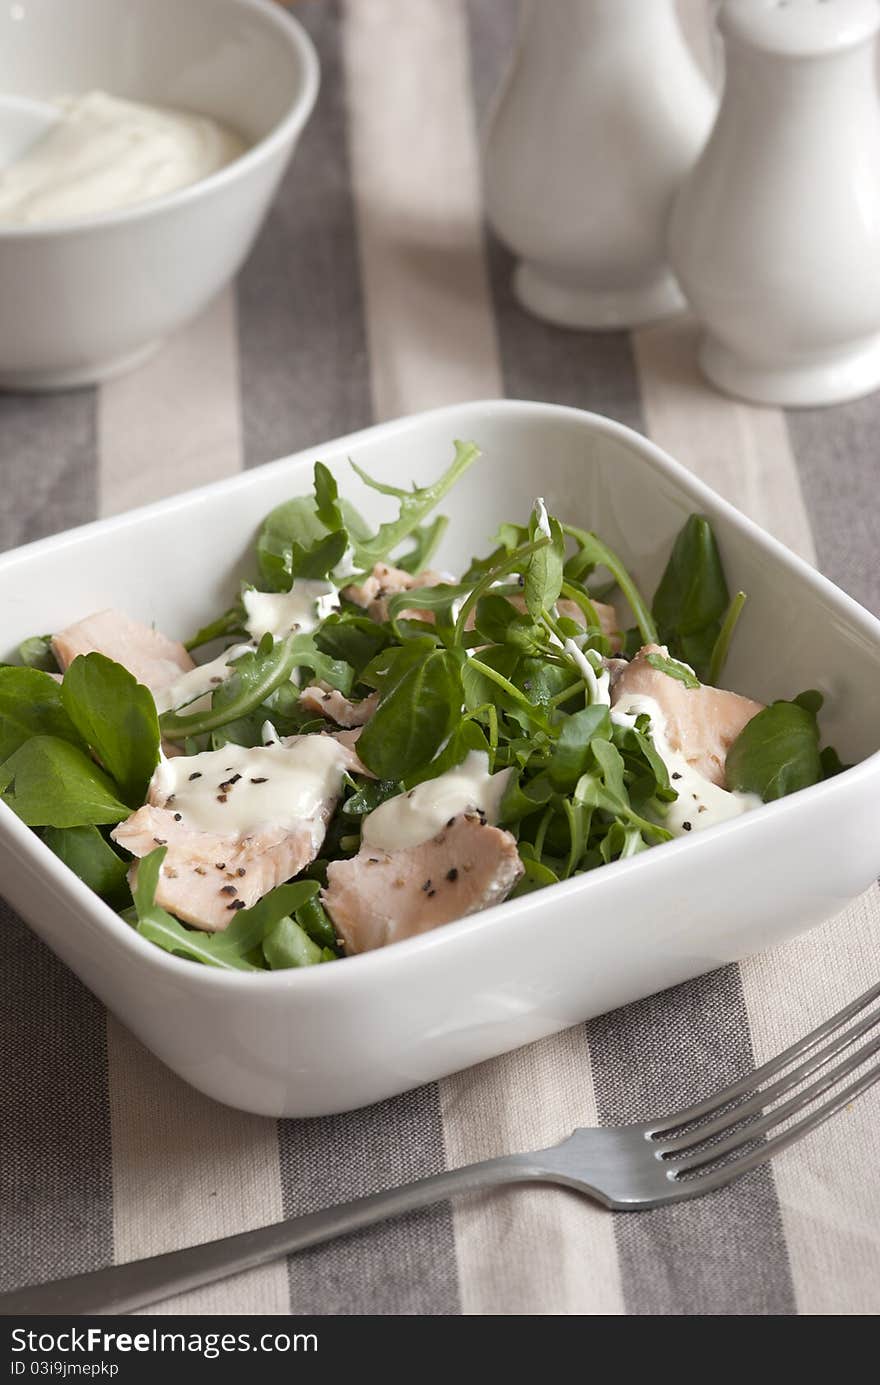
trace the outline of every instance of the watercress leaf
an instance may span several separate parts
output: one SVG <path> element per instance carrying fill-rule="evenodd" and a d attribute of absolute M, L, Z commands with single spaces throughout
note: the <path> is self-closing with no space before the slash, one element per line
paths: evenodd
<path fill-rule="evenodd" d="M 312 940 L 302 926 L 290 917 L 284 917 L 265 938 L 262 945 L 263 954 L 270 969 L 274 970 L 295 968 L 319 964 L 324 960 L 322 948 Z"/>
<path fill-rule="evenodd" d="M 701 688 L 701 683 L 689 666 L 675 659 L 656 653 L 646 655 L 646 661 L 651 667 L 684 684 L 687 689 L 694 690 Z"/>
<path fill-rule="evenodd" d="M 8 666 L 0 669 L 0 763 L 34 735 L 51 735 L 80 745 L 80 738 L 62 703 L 60 685 L 46 672 L 30 667 Z"/>
<path fill-rule="evenodd" d="M 530 816 L 549 802 L 553 794 L 553 787 L 548 777 L 542 776 L 529 780 L 522 775 L 519 779 L 511 775 L 505 788 L 499 809 L 499 823 L 504 824 L 516 823 Z"/>
<path fill-rule="evenodd" d="M 264 588 L 273 591 L 289 591 L 293 577 L 292 560 L 294 544 L 302 551 L 311 550 L 325 539 L 330 531 L 317 512 L 317 502 L 311 495 L 291 499 L 276 507 L 264 520 L 257 542 L 257 557 Z M 348 501 L 337 501 L 349 538 L 367 537 L 370 532 L 363 519 Z"/>
<path fill-rule="evenodd" d="M 386 694 L 412 669 L 419 666 L 436 648 L 432 638 L 425 636 L 420 636 L 404 644 L 385 648 L 377 654 L 363 670 L 360 676 L 361 682 Z"/>
<path fill-rule="evenodd" d="M 212 945 L 212 936 L 199 930 L 188 928 L 161 908 L 155 907 L 137 922 L 137 932 L 150 942 L 173 954 L 185 956 L 190 960 L 229 971 L 256 971 L 261 969 L 249 959 L 233 954 L 219 955 Z"/>
<path fill-rule="evenodd" d="M 459 765 L 471 751 L 478 751 L 490 758 L 490 746 L 482 729 L 473 719 L 465 719 L 458 724 L 440 753 L 417 773 L 407 778 L 405 782 L 405 788 L 409 789 L 422 782 L 436 778 Z"/>
<path fill-rule="evenodd" d="M 606 740 L 596 737 L 591 740 L 590 751 L 602 774 L 606 790 L 618 801 L 624 809 L 628 808 L 628 798 L 624 780 L 624 762 L 620 753 L 610 740 Z"/>
<path fill-rule="evenodd" d="M 505 553 L 510 554 L 529 541 L 529 527 L 510 523 L 501 523 L 495 537 L 500 547 Z"/>
<path fill-rule="evenodd" d="M 460 667 L 456 658 L 447 651 L 434 650 L 411 667 L 389 690 L 384 690 L 376 712 L 364 728 L 358 741 L 358 753 L 364 764 L 380 778 L 404 780 L 415 773 L 433 758 L 450 733 L 461 712 L 462 690 Z"/>
<path fill-rule="evenodd" d="M 61 671 L 51 647 L 51 635 L 31 637 L 23 641 L 19 646 L 19 657 L 25 666 L 51 673 L 57 673 Z"/>
<path fill-rule="evenodd" d="M 819 736 L 815 713 L 797 702 L 775 701 L 750 720 L 729 749 L 726 761 L 726 776 L 729 787 L 733 790 L 756 793 L 767 803 L 822 780 L 823 772 L 819 749 Z"/>
<path fill-rule="evenodd" d="M 425 487 L 413 487 L 411 491 L 404 491 L 376 482 L 352 461 L 351 466 L 365 484 L 382 493 L 392 495 L 400 501 L 398 519 L 382 524 L 372 539 L 356 537 L 353 545 L 355 562 L 367 568 L 387 558 L 398 544 L 404 540 L 421 522 L 480 455 L 479 450 L 473 443 L 456 441 L 454 459 L 451 465 L 435 483 Z"/>
<path fill-rule="evenodd" d="M 129 892 L 126 877 L 128 865 L 113 849 L 94 824 L 67 828 L 47 827 L 43 833 L 43 840 L 60 859 L 96 893 L 117 908 L 128 902 Z"/>
<path fill-rule="evenodd" d="M 302 662 L 308 664 L 310 652 L 315 647 L 309 635 L 292 634 L 282 641 L 274 642 L 270 633 L 263 637 L 256 651 L 250 651 L 232 661 L 233 673 L 213 694 L 211 707 L 207 710 L 188 713 L 171 711 L 164 713 L 160 719 L 162 736 L 177 741 L 207 733 L 246 716 L 260 706 L 277 687 L 290 680 L 293 669 Z"/>
<path fill-rule="evenodd" d="M 554 517 L 548 517 L 551 542 L 533 552 L 527 561 L 524 571 L 525 582 L 524 593 L 526 607 L 533 620 L 538 622 L 543 611 L 549 611 L 557 600 L 561 591 L 565 558 L 565 538 L 559 523 Z M 532 514 L 529 531 L 530 539 L 534 542 L 545 536 L 544 530 L 539 528 L 537 513 Z"/>
<path fill-rule="evenodd" d="M 826 746 L 821 750 L 820 757 L 823 779 L 831 778 L 852 766 L 844 764 L 835 748 L 831 746 Z"/>
<path fill-rule="evenodd" d="M 817 717 L 824 704 L 824 697 L 820 692 L 814 689 L 810 689 L 802 692 L 794 697 L 793 702 L 808 712 L 814 717 Z"/>
<path fill-rule="evenodd" d="M 511 898 L 516 898 L 534 891 L 559 882 L 559 876 L 548 866 L 527 853 L 526 844 L 521 844 L 520 849 L 520 854 L 524 869 L 524 874 L 511 894 Z"/>
<path fill-rule="evenodd" d="M 329 469 L 319 461 L 314 466 L 315 509 L 317 517 L 328 531 L 343 530 L 345 526 L 341 509 L 338 502 L 339 495 L 336 481 Z"/>
<path fill-rule="evenodd" d="M 342 811 L 346 816 L 360 818 L 371 812 L 389 798 L 397 796 L 402 790 L 401 782 L 394 780 L 367 780 L 362 782 L 355 792 L 343 804 Z"/>
<path fill-rule="evenodd" d="M 384 627 L 367 617 L 345 613 L 330 615 L 313 634 L 316 648 L 334 659 L 348 664 L 359 675 L 375 656 L 392 642 L 392 636 Z"/>
<path fill-rule="evenodd" d="M 732 637 L 747 600 L 746 592 L 738 591 L 731 601 L 711 650 L 707 682 L 713 686 L 719 686 L 728 655 Z"/>
<path fill-rule="evenodd" d="M 396 558 L 396 566 L 412 574 L 416 574 L 425 570 L 441 541 L 449 522 L 448 517 L 441 515 L 415 528 L 410 536 L 413 541 L 412 547 L 403 555 Z"/>
<path fill-rule="evenodd" d="M 115 784 L 93 761 L 85 751 L 65 740 L 46 735 L 37 735 L 25 742 L 0 767 L 0 793 L 5 801 L 28 826 L 68 828 L 90 824 L 114 824 L 129 816 L 130 808 L 118 798 Z"/>
<path fill-rule="evenodd" d="M 596 739 L 609 740 L 612 733 L 612 725 L 608 707 L 596 704 L 565 717 L 559 737 L 553 748 L 547 768 L 551 781 L 556 789 L 562 792 L 568 792 L 574 788 L 589 763 L 591 747 Z"/>
<path fill-rule="evenodd" d="M 693 513 L 687 520 L 676 538 L 670 557 L 654 597 L 652 609 L 659 629 L 659 642 L 667 644 L 675 654 L 687 660 L 702 679 L 708 677 L 712 654 L 730 599 L 718 548 L 711 525 L 705 517 Z"/>
<path fill-rule="evenodd" d="M 147 787 L 158 762 L 160 741 L 158 717 L 152 694 L 121 665 L 98 652 L 77 656 L 66 671 L 61 689 L 61 699 L 65 709 L 82 738 L 96 753 L 102 764 L 118 785 L 123 800 L 135 808 L 144 802 Z"/>

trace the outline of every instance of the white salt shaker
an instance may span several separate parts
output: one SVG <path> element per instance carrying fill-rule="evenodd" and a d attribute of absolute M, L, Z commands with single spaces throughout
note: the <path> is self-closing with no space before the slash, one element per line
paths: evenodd
<path fill-rule="evenodd" d="M 496 233 L 520 258 L 513 287 L 523 305 L 541 318 L 569 327 L 616 328 L 646 322 L 683 309 L 683 299 L 666 262 L 665 232 L 673 197 L 708 135 L 717 103 L 682 36 L 674 0 L 525 0 L 518 47 L 491 123 L 486 152 L 487 212 Z"/>
<path fill-rule="evenodd" d="M 704 372 L 720 389 L 759 403 L 794 406 L 829 404 L 863 395 L 880 386 L 880 118 L 874 66 L 874 39 L 880 23 L 879 0 L 725 0 L 719 20 L 726 43 L 726 83 L 718 119 L 707 146 L 677 198 L 670 229 L 670 258 L 687 296 L 706 330 L 699 355 Z"/>

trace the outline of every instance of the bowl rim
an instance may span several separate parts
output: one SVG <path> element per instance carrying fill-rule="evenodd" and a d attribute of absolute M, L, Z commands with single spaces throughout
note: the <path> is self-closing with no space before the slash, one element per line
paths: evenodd
<path fill-rule="evenodd" d="M 880 788 L 880 749 L 832 778 L 760 807 L 759 813 L 746 814 L 717 824 L 697 836 L 664 843 L 661 854 L 652 850 L 605 865 L 601 869 L 497 905 L 387 947 L 347 957 L 343 969 L 333 966 L 246 973 L 199 965 L 165 951 L 142 937 L 76 875 L 0 800 L 0 838 L 7 837 L 29 869 L 48 875 L 58 892 L 68 895 L 113 937 L 111 941 L 170 978 L 219 989 L 296 992 L 300 987 L 338 987 L 371 969 L 400 966 L 436 949 L 455 945 L 455 940 L 498 925 L 501 913 L 533 909 L 538 899 L 547 903 L 612 882 L 623 871 L 649 870 L 673 863 L 673 853 L 692 852 L 717 840 L 719 834 L 750 833 L 782 814 L 808 810 L 822 795 L 831 812 L 836 797 L 860 780 L 876 777 Z M 880 648 L 880 621 L 860 604 L 719 495 L 649 439 L 628 426 L 599 414 L 569 406 L 525 400 L 489 399 L 447 405 L 370 426 L 216 482 L 40 539 L 0 555 L 0 574 L 26 554 L 61 548 L 96 534 L 169 513 L 205 494 L 232 494 L 266 472 L 283 472 L 293 462 L 305 462 L 315 451 L 335 455 L 367 439 L 374 441 L 432 421 L 461 419 L 463 413 L 528 418 L 570 418 L 631 448 L 651 470 L 681 486 L 698 504 L 731 523 L 820 594 L 828 598 Z"/>
<path fill-rule="evenodd" d="M 109 230 L 153 217 L 208 196 L 266 162 L 300 134 L 311 114 L 319 91 L 321 78 L 319 58 L 314 43 L 299 19 L 275 0 L 225 0 L 228 5 L 253 12 L 269 25 L 297 56 L 301 74 L 300 85 L 286 111 L 269 131 L 228 163 L 208 176 L 163 195 L 126 207 L 52 222 L 21 226 L 0 224 L 0 244 L 62 237 Z"/>

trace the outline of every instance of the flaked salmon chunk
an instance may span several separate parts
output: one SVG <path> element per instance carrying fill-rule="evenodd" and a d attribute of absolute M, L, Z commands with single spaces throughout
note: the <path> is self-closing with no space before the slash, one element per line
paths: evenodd
<path fill-rule="evenodd" d="M 77 656 L 98 652 L 122 665 L 141 683 L 154 692 L 169 686 L 196 665 L 182 644 L 116 610 L 109 609 L 91 615 L 59 632 L 52 639 L 52 649 L 61 667 L 65 670 Z"/>
<path fill-rule="evenodd" d="M 442 574 L 428 570 L 414 575 L 384 563 L 376 563 L 371 574 L 361 585 L 351 585 L 343 590 L 342 595 L 348 600 L 366 610 L 371 619 L 381 622 L 388 620 L 388 599 L 400 593 L 417 588 L 436 586 L 451 580 Z M 406 609 L 400 613 L 400 618 L 433 621 L 433 612 Z"/>
<path fill-rule="evenodd" d="M 475 812 L 456 816 L 443 831 L 419 845 L 390 852 L 365 846 L 351 860 L 332 862 L 327 869 L 328 884 L 321 897 L 348 954 L 362 953 L 425 932 L 503 901 L 524 872 L 514 838 L 506 831 L 484 823 Z"/>
<path fill-rule="evenodd" d="M 265 826 L 243 836 L 218 834 L 196 830 L 176 821 L 173 810 L 146 805 L 112 831 L 113 840 L 137 857 L 144 857 L 161 845 L 168 845 L 156 892 L 156 903 L 182 920 L 207 931 L 223 931 L 241 907 L 250 907 L 271 890 L 299 873 L 316 858 L 337 799 L 325 800 L 312 819 L 294 828 Z M 137 875 L 136 863 L 129 872 L 129 881 L 134 886 Z"/>
<path fill-rule="evenodd" d="M 362 771 L 355 751 L 335 735 L 291 737 L 249 750 L 234 745 L 160 764 L 149 785 L 147 803 L 112 831 L 114 841 L 140 859 L 160 846 L 167 846 L 155 902 L 184 921 L 209 931 L 222 931 L 241 907 L 250 907 L 273 888 L 301 872 L 316 857 L 342 790 L 344 772 Z M 138 867 L 134 864 L 128 876 L 134 884 Z M 339 734 L 356 739 L 356 731 Z"/>
<path fill-rule="evenodd" d="M 300 695 L 299 702 L 305 709 L 330 720 L 344 728 L 358 728 L 366 724 L 372 716 L 378 706 L 379 695 L 376 691 L 359 701 L 352 701 L 322 681 L 306 686 Z"/>
<path fill-rule="evenodd" d="M 691 690 L 682 682 L 651 666 L 647 661 L 648 655 L 657 654 L 669 657 L 665 646 L 645 645 L 612 683 L 611 705 L 627 712 L 627 699 L 649 697 L 658 704 L 666 721 L 666 737 L 672 749 L 680 752 L 697 771 L 719 787 L 726 788 L 725 765 L 728 750 L 746 724 L 763 709 L 763 704 L 729 691 L 706 686 Z"/>

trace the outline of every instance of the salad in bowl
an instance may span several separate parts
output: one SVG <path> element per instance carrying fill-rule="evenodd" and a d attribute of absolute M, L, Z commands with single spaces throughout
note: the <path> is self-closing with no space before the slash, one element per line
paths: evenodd
<path fill-rule="evenodd" d="M 511 517 L 461 574 L 435 570 L 431 564 L 447 523 L 435 507 L 480 454 L 473 443 L 456 443 L 453 464 L 433 485 L 403 489 L 376 482 L 352 462 L 362 482 L 392 499 L 398 514 L 374 530 L 340 494 L 332 471 L 316 462 L 313 491 L 275 507 L 257 535 L 258 584 L 244 584 L 228 608 L 184 641 L 108 608 L 20 645 L 21 664 L 0 667 L 0 791 L 4 801 L 66 864 L 150 942 L 193 962 L 242 972 L 317 965 L 389 945 L 499 903 L 712 827 L 839 772 L 840 761 L 831 747 L 820 748 L 820 694 L 809 690 L 767 706 L 723 686 L 725 661 L 747 594 L 729 589 L 711 526 L 699 513 L 686 519 L 652 598 L 600 535 L 551 514 L 538 496 L 530 513 Z"/>

